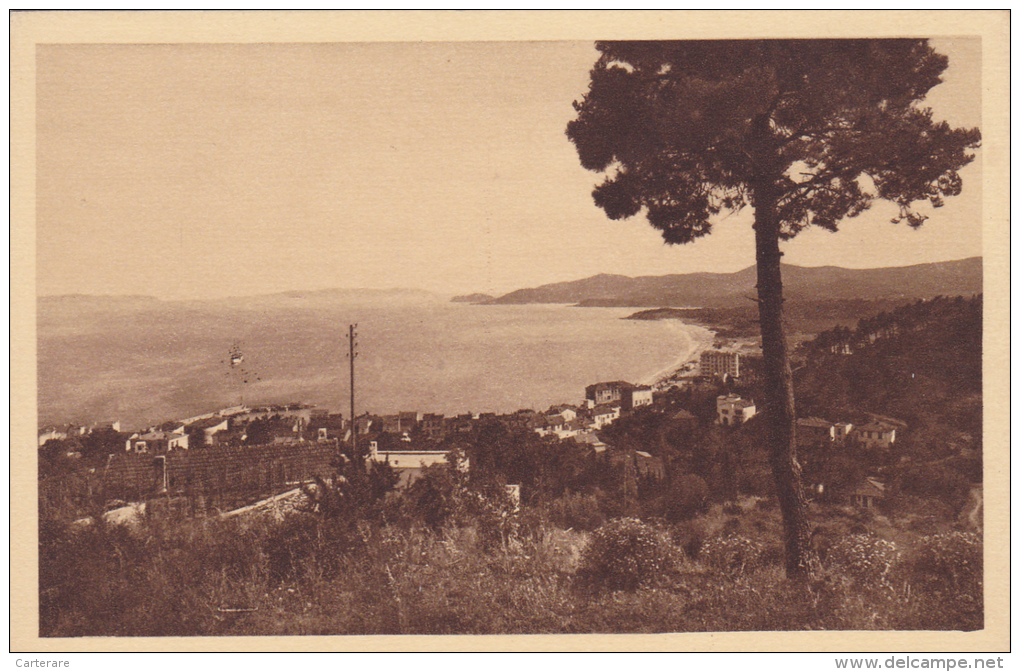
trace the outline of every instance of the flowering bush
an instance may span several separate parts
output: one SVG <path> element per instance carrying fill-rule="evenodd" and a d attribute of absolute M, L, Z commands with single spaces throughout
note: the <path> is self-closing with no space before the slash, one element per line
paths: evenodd
<path fill-rule="evenodd" d="M 582 553 L 578 575 L 583 582 L 613 589 L 633 590 L 642 585 L 650 584 L 673 572 L 677 566 L 681 551 L 671 543 L 664 533 L 649 525 L 633 518 L 613 520 L 596 530 Z"/>
<path fill-rule="evenodd" d="M 705 564 L 731 574 L 739 575 L 757 568 L 761 566 L 765 553 L 764 545 L 754 540 L 734 534 L 715 537 L 705 542 L 701 547 L 699 556 Z"/>
<path fill-rule="evenodd" d="M 954 531 L 927 536 L 920 539 L 910 559 L 909 566 L 912 579 L 925 583 L 934 588 L 972 590 L 980 591 L 983 575 L 983 545 L 980 536 L 974 533 Z"/>
<path fill-rule="evenodd" d="M 830 547 L 826 557 L 831 571 L 842 572 L 851 580 L 861 586 L 875 586 L 892 591 L 891 574 L 900 556 L 898 549 L 895 543 L 881 539 L 869 534 L 852 534 L 839 540 Z"/>

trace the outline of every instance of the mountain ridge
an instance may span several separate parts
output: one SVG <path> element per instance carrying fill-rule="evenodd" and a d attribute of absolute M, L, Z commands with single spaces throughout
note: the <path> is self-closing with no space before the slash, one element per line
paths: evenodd
<path fill-rule="evenodd" d="M 78 293 L 38 296 L 37 301 L 41 304 L 57 305 L 64 304 L 89 304 L 97 306 L 156 304 L 188 306 L 229 303 L 240 304 L 255 302 L 272 302 L 287 303 L 299 301 L 350 301 L 361 302 L 377 300 L 386 301 L 412 301 L 416 300 L 431 301 L 443 301 L 444 295 L 426 290 L 411 288 L 328 288 L 311 290 L 287 290 L 262 294 L 201 298 L 164 298 L 148 295 L 114 295 L 108 294 L 98 295 Z"/>
<path fill-rule="evenodd" d="M 639 276 L 603 273 L 572 281 L 564 281 L 515 290 L 497 297 L 481 294 L 458 295 L 454 300 L 485 305 L 517 305 L 533 303 L 560 303 L 589 306 L 658 307 L 730 307 L 744 304 L 755 297 L 755 269 L 753 265 L 735 272 L 727 273 L 703 271 L 693 273 Z M 790 301 L 842 298 L 929 298 L 942 294 L 978 293 L 982 291 L 982 256 L 963 259 L 893 267 L 854 269 L 831 265 L 812 267 L 783 264 L 784 293 Z M 38 303 L 52 306 L 78 304 L 112 307 L 131 304 L 137 307 L 170 304 L 185 306 L 271 302 L 283 305 L 305 302 L 405 302 L 450 300 L 442 294 L 414 288 L 329 288 L 312 290 L 290 290 L 254 295 L 209 298 L 173 299 L 144 295 L 94 295 L 78 293 L 38 296 Z"/>
<path fill-rule="evenodd" d="M 729 307 L 745 304 L 756 297 L 755 283 L 756 267 L 753 265 L 732 273 L 702 272 L 656 276 L 629 276 L 601 274 L 574 281 L 560 282 L 516 290 L 485 303 L 491 305 L 517 305 L 533 303 L 563 303 L 585 306 L 662 307 Z M 784 295 L 791 301 L 827 299 L 876 298 L 931 298 L 938 295 L 978 293 L 982 291 L 982 257 L 971 257 L 966 259 L 893 267 L 854 269 L 835 266 L 807 267 L 783 264 Z"/>

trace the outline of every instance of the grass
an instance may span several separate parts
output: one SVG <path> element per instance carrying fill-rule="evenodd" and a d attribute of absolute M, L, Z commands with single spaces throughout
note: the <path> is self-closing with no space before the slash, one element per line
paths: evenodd
<path fill-rule="evenodd" d="M 348 528 L 301 513 L 282 521 L 197 519 L 173 521 L 150 516 L 136 532 L 100 524 L 76 531 L 49 520 L 40 529 L 40 635 L 47 636 L 414 634 L 617 633 L 809 629 L 978 629 L 982 622 L 980 573 L 945 570 L 974 549 L 969 536 L 915 545 L 928 555 L 918 560 L 900 543 L 892 572 L 860 572 L 859 565 L 831 566 L 809 585 L 792 585 L 782 576 L 781 555 L 774 552 L 777 514 L 750 506 L 735 515 L 715 506 L 701 519 L 669 531 L 678 563 L 631 590 L 609 590 L 597 580 L 579 581 L 591 535 L 545 524 L 503 546 L 483 544 L 477 525 L 451 526 L 435 532 L 407 520 Z M 696 554 L 700 545 L 689 538 L 693 531 L 710 539 L 739 538 L 763 549 L 754 562 L 728 567 Z"/>

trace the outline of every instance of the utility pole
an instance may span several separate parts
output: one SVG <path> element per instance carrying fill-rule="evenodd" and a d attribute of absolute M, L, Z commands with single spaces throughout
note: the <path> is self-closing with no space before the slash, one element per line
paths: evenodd
<path fill-rule="evenodd" d="M 348 355 L 350 362 L 350 395 L 351 439 L 351 453 L 352 459 L 356 458 L 356 437 L 357 429 L 355 411 L 355 360 L 358 355 L 357 348 L 357 332 L 356 334 L 357 323 L 349 325 L 348 341 L 349 339 L 349 351 Z"/>

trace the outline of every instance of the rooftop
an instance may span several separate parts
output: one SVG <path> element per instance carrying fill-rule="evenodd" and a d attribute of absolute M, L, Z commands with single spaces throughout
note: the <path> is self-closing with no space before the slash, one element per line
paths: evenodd
<path fill-rule="evenodd" d="M 885 432 L 894 431 L 897 427 L 894 425 L 888 423 L 872 421 L 864 425 L 859 426 L 857 430 L 866 431 L 872 431 Z"/>
<path fill-rule="evenodd" d="M 810 417 L 806 418 L 797 419 L 797 425 L 804 427 L 811 427 L 825 429 L 829 429 L 834 426 L 833 423 L 824 420 L 816 417 Z"/>

